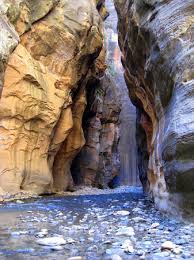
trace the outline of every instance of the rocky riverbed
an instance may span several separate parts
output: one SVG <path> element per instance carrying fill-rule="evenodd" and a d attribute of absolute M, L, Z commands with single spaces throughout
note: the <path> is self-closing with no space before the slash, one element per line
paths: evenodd
<path fill-rule="evenodd" d="M 54 197 L 45 197 L 22 201 L 10 202 L 6 204 L 1 204 L 0 209 L 0 259 L 53 259 L 100 260 L 106 260 L 110 259 L 114 260 L 147 259 L 194 259 L 194 224 L 188 222 L 184 222 L 173 216 L 169 216 L 163 215 L 155 209 L 151 201 L 143 195 L 140 189 L 134 189 L 127 193 L 123 189 L 121 193 L 105 192 L 105 194 L 92 195 L 91 191 L 89 195 L 82 195 L 76 196 Z"/>

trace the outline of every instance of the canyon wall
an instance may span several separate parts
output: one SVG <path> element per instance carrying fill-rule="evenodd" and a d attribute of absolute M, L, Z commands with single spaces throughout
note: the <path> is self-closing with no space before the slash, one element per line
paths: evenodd
<path fill-rule="evenodd" d="M 118 43 L 118 36 L 117 27 L 118 19 L 113 0 L 106 0 L 106 7 L 109 13 L 109 17 L 104 21 L 105 31 L 105 38 L 107 53 L 107 62 L 108 66 L 107 70 L 113 79 L 116 83 L 117 91 L 117 95 L 121 100 L 121 112 L 119 117 L 120 125 L 120 139 L 118 148 L 119 152 L 120 160 L 120 168 L 119 181 L 121 185 L 125 185 L 138 186 L 140 185 L 138 169 L 137 164 L 137 153 L 136 130 L 136 109 L 131 102 L 128 94 L 128 90 L 124 78 L 124 72 L 123 67 L 121 63 L 121 52 Z"/>
<path fill-rule="evenodd" d="M 87 103 L 87 91 L 86 86 L 95 79 L 102 78 L 106 67 L 104 63 L 105 52 L 103 46 L 103 39 L 102 20 L 108 15 L 104 5 L 104 1 L 89 0 L 47 0 L 43 1 L 19 0 L 0 0 L 0 89 L 1 93 L 0 106 L 0 194 L 11 193 L 17 193 L 22 191 L 39 194 L 71 189 L 74 184 L 70 169 L 72 162 L 85 143 L 84 134 L 82 128 L 82 119 Z"/>
<path fill-rule="evenodd" d="M 194 190 L 194 159 L 193 155 L 194 147 L 194 97 L 193 93 L 194 87 L 194 49 L 193 45 L 194 39 L 194 4 L 193 0 L 184 1 L 180 0 L 115 0 L 119 21 L 118 27 L 119 31 L 119 42 L 123 55 L 122 59 L 125 69 L 125 76 L 132 102 L 137 106 L 139 115 L 139 124 L 143 130 L 146 137 L 148 159 L 145 155 L 145 145 L 142 145 L 144 151 L 140 151 L 139 156 L 139 161 L 145 161 L 143 170 L 145 173 L 146 166 L 149 182 L 149 188 L 154 197 L 156 205 L 160 208 L 165 209 L 169 200 L 179 196 L 183 198 Z M 146 138 L 142 138 L 142 142 Z M 140 136 L 142 131 L 139 131 Z"/>
<path fill-rule="evenodd" d="M 109 74 L 106 74 L 101 80 L 96 79 L 88 83 L 87 90 L 88 103 L 86 109 L 83 120 L 83 126 L 86 143 L 74 162 L 72 166 L 72 173 L 77 185 L 96 186 L 94 187 L 102 188 L 113 187 L 118 184 L 117 178 L 118 179 L 120 167 L 120 160 L 118 148 L 119 138 L 119 127 L 120 101 L 117 95 L 117 89 Z"/>

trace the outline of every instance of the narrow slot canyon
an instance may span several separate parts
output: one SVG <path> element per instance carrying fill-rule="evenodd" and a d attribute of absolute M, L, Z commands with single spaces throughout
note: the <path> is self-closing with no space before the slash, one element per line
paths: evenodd
<path fill-rule="evenodd" d="M 194 0 L 47 0 L 0 0 L 0 194 L 0 259 L 103 260 L 155 260 L 194 259 L 194 217 L 194 187 L 193 144 L 194 128 L 193 124 L 194 50 L 193 44 L 194 34 Z"/>

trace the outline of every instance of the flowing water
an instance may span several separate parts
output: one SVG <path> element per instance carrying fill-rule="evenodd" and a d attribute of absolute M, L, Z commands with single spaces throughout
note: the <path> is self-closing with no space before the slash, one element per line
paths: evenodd
<path fill-rule="evenodd" d="M 73 256 L 82 256 L 84 260 L 105 260 L 112 259 L 113 254 L 120 255 L 123 260 L 134 259 L 189 259 L 194 253 L 194 225 L 190 224 L 184 224 L 172 217 L 166 217 L 154 209 L 153 205 L 142 193 L 140 189 L 134 189 L 124 193 L 57 197 L 45 197 L 35 200 L 28 200 L 23 203 L 19 201 L 5 204 L 0 206 L 0 259 L 48 259 L 55 260 L 66 259 Z M 57 237 L 62 236 L 66 241 L 64 245 L 58 247 L 54 246 L 47 246 L 39 245 L 37 242 L 40 237 Z M 173 241 L 181 251 L 178 255 L 170 251 L 161 251 L 161 244 L 167 240 Z M 130 242 L 132 247 L 128 246 Z"/>

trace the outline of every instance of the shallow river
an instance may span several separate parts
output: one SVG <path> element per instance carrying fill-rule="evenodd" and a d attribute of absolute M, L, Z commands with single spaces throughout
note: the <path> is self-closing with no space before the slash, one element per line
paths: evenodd
<path fill-rule="evenodd" d="M 173 217 L 164 216 L 153 208 L 153 204 L 143 196 L 141 192 L 130 192 L 117 194 L 95 195 L 72 196 L 60 197 L 46 197 L 34 200 L 25 201 L 24 203 L 18 202 L 5 204 L 0 206 L 0 259 L 67 259 L 73 256 L 82 256 L 84 260 L 111 259 L 117 260 L 121 259 L 125 260 L 132 259 L 194 259 L 194 225 L 181 223 Z M 38 238 L 62 236 L 66 241 L 64 245 L 57 247 L 45 246 L 37 244 Z M 168 250 L 161 250 L 162 243 L 169 239 L 175 245 L 177 250 L 172 249 Z"/>

